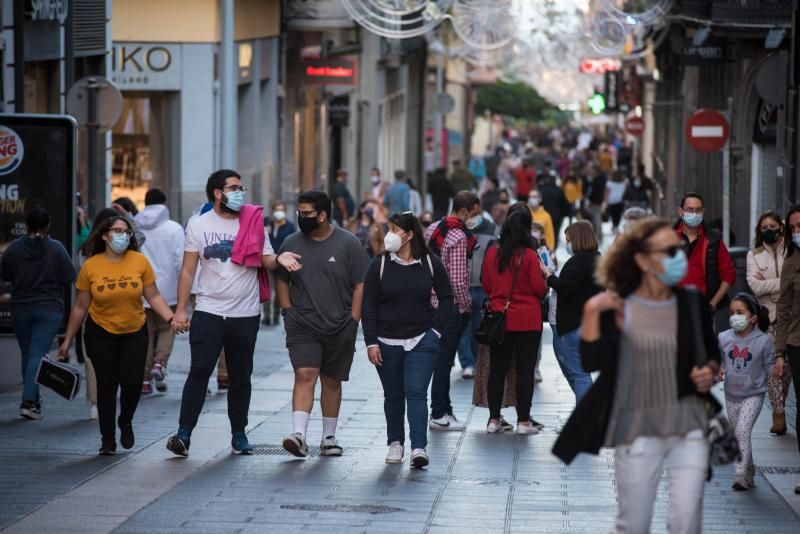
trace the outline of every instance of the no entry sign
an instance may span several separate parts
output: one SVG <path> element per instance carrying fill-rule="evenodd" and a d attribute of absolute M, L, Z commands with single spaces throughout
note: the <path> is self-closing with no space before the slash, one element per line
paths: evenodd
<path fill-rule="evenodd" d="M 625 124 L 625 128 L 628 134 L 635 136 L 641 136 L 644 131 L 644 121 L 641 117 L 637 117 L 633 116 L 626 119 Z"/>
<path fill-rule="evenodd" d="M 685 133 L 687 140 L 691 146 L 700 152 L 707 153 L 719 151 L 725 146 L 729 136 L 729 124 L 723 114 L 715 110 L 706 109 L 702 109 L 695 112 L 688 120 L 685 129 Z"/>

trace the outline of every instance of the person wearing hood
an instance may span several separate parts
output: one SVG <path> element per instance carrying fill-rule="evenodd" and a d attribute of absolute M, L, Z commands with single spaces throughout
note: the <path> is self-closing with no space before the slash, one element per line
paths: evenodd
<path fill-rule="evenodd" d="M 169 210 L 166 205 L 167 197 L 163 191 L 153 187 L 146 193 L 144 210 L 135 216 L 135 220 L 146 238 L 146 242 L 141 247 L 141 251 L 150 262 L 156 275 L 158 289 L 174 313 L 177 305 L 177 292 L 178 280 L 182 262 L 185 237 L 183 228 L 180 224 L 170 219 Z M 168 389 L 165 380 L 167 363 L 174 345 L 174 332 L 145 301 L 146 323 L 149 337 L 142 393 L 147 394 L 152 393 L 152 380 L 155 380 L 156 389 L 160 392 L 164 392 Z"/>
<path fill-rule="evenodd" d="M 41 398 L 35 379 L 41 358 L 49 351 L 63 318 L 66 293 L 76 275 L 71 259 L 64 246 L 59 242 L 49 237 L 50 215 L 40 207 L 33 207 L 26 216 L 27 235 L 20 237 L 11 243 L 3 255 L 0 265 L 0 279 L 12 283 L 11 296 L 11 312 L 13 327 L 22 355 L 21 369 L 24 383 L 19 414 L 26 419 L 37 420 L 42 418 Z"/>

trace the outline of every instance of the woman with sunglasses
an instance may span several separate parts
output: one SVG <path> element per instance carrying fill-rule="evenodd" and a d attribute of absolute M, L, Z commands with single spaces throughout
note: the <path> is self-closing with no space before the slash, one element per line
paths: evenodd
<path fill-rule="evenodd" d="M 445 328 L 453 306 L 453 295 L 448 275 L 440 259 L 429 252 L 422 229 L 416 217 L 410 211 L 393 215 L 388 222 L 389 231 L 384 239 L 386 252 L 373 259 L 365 276 L 362 312 L 362 322 L 369 360 L 376 367 L 384 389 L 384 410 L 387 422 L 387 443 L 390 448 L 385 463 L 397 464 L 403 461 L 405 436 L 404 421 L 406 405 L 412 453 L 409 461 L 413 467 L 420 468 L 428 465 L 427 444 L 427 419 L 428 409 L 427 394 L 439 351 L 439 340 Z M 430 302 L 432 289 L 436 294 L 440 305 L 435 309 Z"/>
<path fill-rule="evenodd" d="M 123 448 L 130 449 L 135 444 L 132 422 L 141 394 L 141 377 L 144 371 L 148 340 L 142 296 L 146 299 L 154 311 L 171 325 L 173 317 L 171 309 L 156 288 L 153 269 L 146 257 L 139 253 L 132 226 L 126 219 L 116 216 L 107 219 L 95 228 L 87 243 L 89 258 L 82 267 L 76 282 L 76 300 L 70 315 L 65 337 L 59 351 L 59 359 L 66 360 L 69 347 L 87 313 L 84 336 L 87 357 L 91 360 L 97 379 L 99 421 L 102 439 L 99 454 L 106 456 L 116 454 L 116 424 L 120 429 L 120 442 Z M 117 393 L 120 389 L 120 414 L 115 423 Z"/>
<path fill-rule="evenodd" d="M 786 243 L 783 237 L 784 226 L 781 217 L 773 211 L 768 211 L 760 216 L 756 226 L 754 248 L 748 252 L 746 274 L 747 283 L 760 304 L 768 310 L 770 319 L 768 334 L 774 342 L 777 317 L 777 304 L 780 293 L 780 279 L 784 261 Z M 780 436 L 786 433 L 785 402 L 791 382 L 791 373 L 787 365 L 783 366 L 776 366 L 775 371 L 768 379 L 768 394 L 772 409 L 772 425 L 770 432 Z"/>
<path fill-rule="evenodd" d="M 582 362 L 588 372 L 601 371 L 598 379 L 581 400 L 560 434 L 553 449 L 556 455 L 568 464 L 581 452 L 597 454 L 602 446 L 615 448 L 614 460 L 618 494 L 616 532 L 649 532 L 662 469 L 666 465 L 670 481 L 670 499 L 667 524 L 668 532 L 700 532 L 702 528 L 702 506 L 708 467 L 708 444 L 705 434 L 708 418 L 706 402 L 713 402 L 708 394 L 720 365 L 720 350 L 712 328 L 710 309 L 700 293 L 676 287 L 686 274 L 687 260 L 678 237 L 666 220 L 653 218 L 641 221 L 620 236 L 599 263 L 598 280 L 608 291 L 595 295 L 586 303 L 580 329 Z"/>

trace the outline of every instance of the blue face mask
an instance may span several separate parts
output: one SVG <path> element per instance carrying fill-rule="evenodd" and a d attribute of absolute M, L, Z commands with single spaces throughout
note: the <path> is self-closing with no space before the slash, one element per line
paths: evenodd
<path fill-rule="evenodd" d="M 793 243 L 794 241 L 795 246 L 800 247 L 800 233 L 798 233 L 792 235 Z"/>
<path fill-rule="evenodd" d="M 703 215 L 694 213 L 684 213 L 683 217 L 683 221 L 687 226 L 691 228 L 695 228 L 699 227 L 703 220 Z"/>
<path fill-rule="evenodd" d="M 237 212 L 240 210 L 244 203 L 244 191 L 233 191 L 226 194 L 226 199 L 225 205 L 230 209 Z"/>
<path fill-rule="evenodd" d="M 114 234 L 111 241 L 109 245 L 112 250 L 113 251 L 118 254 L 123 254 L 127 250 L 130 243 L 130 237 L 126 232 L 121 234 Z"/>
<path fill-rule="evenodd" d="M 662 264 L 664 272 L 658 275 L 659 280 L 665 284 L 671 287 L 675 286 L 685 278 L 688 270 L 688 262 L 685 254 L 683 250 L 678 250 L 674 257 L 666 256 L 662 260 Z"/>
<path fill-rule="evenodd" d="M 573 256 L 574 253 L 572 247 L 571 242 L 568 242 L 565 247 L 566 251 L 569 256 Z"/>

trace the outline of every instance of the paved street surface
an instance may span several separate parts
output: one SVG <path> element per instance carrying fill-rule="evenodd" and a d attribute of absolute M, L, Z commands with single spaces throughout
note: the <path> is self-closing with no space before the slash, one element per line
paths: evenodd
<path fill-rule="evenodd" d="M 189 364 L 187 336 L 179 338 L 170 367 L 168 394 L 144 397 L 135 418 L 136 447 L 110 458 L 96 456 L 100 436 L 95 422 L 88 421 L 88 405 L 81 399 L 69 402 L 45 393 L 45 419 L 32 423 L 18 418 L 18 389 L 0 393 L 0 530 L 17 533 L 68 532 L 84 533 L 245 532 L 544 532 L 609 532 L 616 507 L 612 455 L 608 450 L 598 457 L 582 457 L 568 469 L 549 452 L 558 430 L 573 409 L 573 397 L 554 361 L 547 327 L 542 370 L 545 380 L 536 390 L 533 416 L 547 427 L 537 436 L 486 435 L 487 410 L 470 406 L 472 383 L 454 371 L 455 412 L 469 423 L 465 433 L 431 433 L 429 447 L 431 465 L 425 470 L 410 470 L 407 459 L 402 465 L 387 466 L 381 388 L 375 370 L 368 364 L 361 339 L 350 383 L 346 383 L 338 436 L 345 449 L 345 457 L 297 460 L 283 453 L 280 437 L 291 430 L 291 370 L 284 347 L 282 328 L 262 328 L 257 350 L 249 434 L 258 454 L 246 458 L 230 454 L 225 398 L 217 393 L 207 402 L 187 460 L 174 457 L 164 448 L 166 437 L 176 428 L 181 388 Z M 792 495 L 792 486 L 800 481 L 794 428 L 783 438 L 769 436 L 769 414 L 766 407 L 755 430 L 754 447 L 759 470 L 754 491 L 735 493 L 730 489 L 731 468 L 718 469 L 705 494 L 705 532 L 800 532 L 800 498 Z M 663 482 L 653 524 L 655 532 L 665 532 L 667 483 Z M 310 445 L 319 443 L 322 418 L 316 405 L 310 425 Z M 513 422 L 515 414 L 507 409 L 506 417 Z M 787 419 L 794 421 L 794 406 Z"/>

